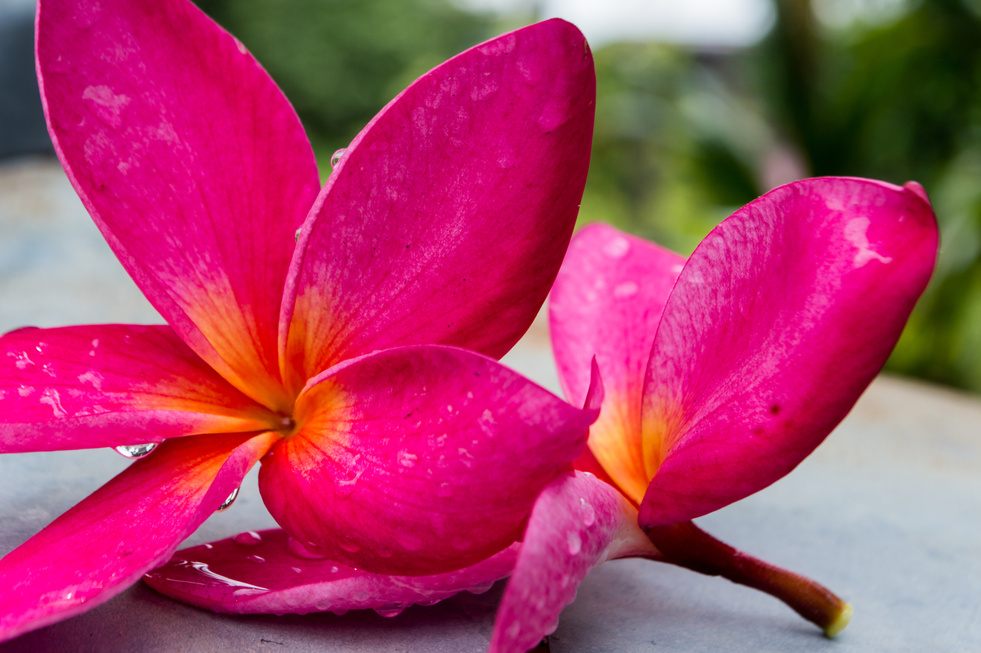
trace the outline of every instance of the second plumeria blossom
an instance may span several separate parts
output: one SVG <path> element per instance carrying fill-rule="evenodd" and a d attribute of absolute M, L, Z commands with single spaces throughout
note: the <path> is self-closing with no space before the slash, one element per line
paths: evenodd
<path fill-rule="evenodd" d="M 902 187 L 862 178 L 807 179 L 776 189 L 733 214 L 708 235 L 688 259 L 603 224 L 590 225 L 575 236 L 550 298 L 550 326 L 560 377 L 568 398 L 581 402 L 589 393 L 592 360 L 600 369 L 605 389 L 600 419 L 591 428 L 587 451 L 576 463 L 579 473 L 554 480 L 537 504 L 500 611 L 492 650 L 519 651 L 534 645 L 575 595 L 575 588 L 592 566 L 614 557 L 641 556 L 724 577 L 775 595 L 832 636 L 849 622 L 851 607 L 819 584 L 736 551 L 696 527 L 691 521 L 759 491 L 793 470 L 845 416 L 884 364 L 933 271 L 938 245 L 937 223 L 923 189 L 913 182 Z"/>
<path fill-rule="evenodd" d="M 0 338 L 0 453 L 158 444 L 157 448 L 0 561 L 0 641 L 69 616 L 106 600 L 170 558 L 179 542 L 229 499 L 250 468 L 261 459 L 260 489 L 268 509 L 289 534 L 292 549 L 378 573 L 415 575 L 447 573 L 498 555 L 507 559 L 538 494 L 578 456 L 597 410 L 575 408 L 495 362 L 526 330 L 549 290 L 570 238 L 588 167 L 595 88 L 591 56 L 580 32 L 564 21 L 547 21 L 479 45 L 426 74 L 390 103 L 351 143 L 321 191 L 312 149 L 290 104 L 243 46 L 185 0 L 41 1 L 38 9 L 37 60 L 43 102 L 55 147 L 74 188 L 124 266 L 168 324 L 164 326 L 100 325 L 18 330 Z"/>

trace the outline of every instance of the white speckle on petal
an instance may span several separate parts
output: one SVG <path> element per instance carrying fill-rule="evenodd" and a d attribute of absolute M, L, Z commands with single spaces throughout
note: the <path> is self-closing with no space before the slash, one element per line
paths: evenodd
<path fill-rule="evenodd" d="M 97 117 L 114 129 L 118 129 L 122 121 L 122 111 L 131 101 L 128 96 L 121 94 L 115 94 L 107 85 L 88 86 L 83 92 L 82 99 L 90 102 L 90 106 Z"/>
<path fill-rule="evenodd" d="M 884 264 L 888 264 L 892 262 L 892 257 L 887 257 L 880 254 L 871 247 L 868 238 L 867 232 L 871 222 L 869 218 L 865 217 L 851 219 L 845 226 L 844 231 L 844 235 L 848 242 L 855 246 L 858 250 L 854 257 L 853 264 L 856 269 L 862 267 L 872 260 L 877 260 Z"/>
<path fill-rule="evenodd" d="M 101 391 L 103 378 L 101 374 L 93 370 L 87 372 L 78 376 L 79 382 L 91 384 L 96 390 Z"/>
<path fill-rule="evenodd" d="M 49 405 L 52 409 L 55 417 L 59 418 L 67 416 L 67 411 L 62 406 L 60 400 L 60 396 L 57 390 L 49 388 L 45 390 L 39 401 L 43 404 Z"/>

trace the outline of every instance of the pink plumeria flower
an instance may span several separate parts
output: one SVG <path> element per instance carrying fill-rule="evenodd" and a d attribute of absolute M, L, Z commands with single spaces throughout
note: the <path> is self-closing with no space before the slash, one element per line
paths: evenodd
<path fill-rule="evenodd" d="M 826 178 L 801 181 L 776 189 L 735 213 L 709 234 L 688 259 L 603 224 L 589 225 L 574 237 L 550 298 L 550 327 L 560 378 L 568 399 L 582 401 L 588 392 L 591 361 L 595 355 L 606 388 L 600 419 L 591 427 L 587 450 L 576 466 L 583 471 L 556 479 L 536 506 L 499 613 L 492 647 L 494 651 L 522 651 L 534 645 L 554 624 L 562 608 L 574 599 L 576 586 L 593 566 L 613 557 L 643 556 L 723 577 L 774 594 L 832 636 L 847 624 L 852 608 L 819 584 L 743 554 L 704 533 L 690 521 L 765 488 L 797 466 L 845 416 L 886 361 L 933 270 L 938 246 L 937 225 L 924 191 L 913 182 L 903 187 L 862 179 Z"/>
<path fill-rule="evenodd" d="M 448 574 L 409 578 L 363 573 L 322 560 L 300 561 L 304 554 L 280 532 L 267 532 L 246 543 L 267 561 L 264 565 L 250 564 L 232 553 L 244 543 L 233 539 L 185 550 L 149 578 L 150 584 L 171 596 L 218 611 L 242 613 L 332 611 L 371 607 L 389 615 L 412 603 L 428 603 L 512 575 L 498 613 L 489 650 L 493 653 L 523 653 L 555 629 L 562 608 L 574 600 L 578 585 L 594 566 L 613 558 L 645 557 L 724 577 L 775 595 L 832 636 L 849 623 L 850 606 L 818 583 L 738 552 L 698 528 L 690 521 L 761 490 L 797 466 L 842 419 L 881 368 L 933 270 L 938 242 L 936 221 L 922 188 L 858 179 L 812 179 L 779 188 L 738 211 L 713 231 L 688 259 L 603 224 L 589 225 L 573 239 L 550 300 L 552 339 L 566 396 L 590 406 L 601 400 L 601 418 L 591 427 L 587 451 L 575 462 L 580 471 L 558 475 L 537 498 L 520 543 L 470 567 Z M 606 396 L 595 392 L 596 366 L 602 371 Z"/>
<path fill-rule="evenodd" d="M 0 641 L 78 613 L 112 597 L 171 557 L 178 544 L 226 501 L 257 461 L 262 498 L 296 550 L 378 574 L 439 575 L 512 552 L 537 495 L 579 455 L 597 411 L 576 409 L 495 362 L 528 328 L 549 289 L 571 235 L 588 166 L 595 86 L 590 52 L 578 30 L 563 21 L 548 21 L 489 41 L 433 69 L 391 102 L 350 145 L 321 191 L 312 149 L 290 104 L 243 46 L 185 0 L 41 0 L 37 13 L 37 61 L 42 98 L 56 150 L 80 198 L 129 273 L 167 322 L 166 326 L 99 325 L 19 330 L 0 338 L 0 453 L 162 444 L 0 561 Z"/>

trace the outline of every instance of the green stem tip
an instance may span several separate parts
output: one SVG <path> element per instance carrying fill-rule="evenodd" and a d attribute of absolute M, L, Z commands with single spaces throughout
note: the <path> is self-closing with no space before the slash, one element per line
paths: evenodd
<path fill-rule="evenodd" d="M 765 592 L 781 600 L 804 618 L 820 627 L 828 638 L 833 638 L 847 626 L 853 613 L 853 607 L 820 584 L 799 574 L 783 569 L 743 553 L 713 537 L 689 521 L 669 525 L 646 528 L 645 532 L 662 555 L 659 560 L 681 566 L 704 574 L 724 577 L 731 581 Z"/>

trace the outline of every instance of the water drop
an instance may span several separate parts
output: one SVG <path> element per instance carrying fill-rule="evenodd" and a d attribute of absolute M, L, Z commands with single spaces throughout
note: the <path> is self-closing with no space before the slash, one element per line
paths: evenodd
<path fill-rule="evenodd" d="M 241 488 L 236 488 L 217 509 L 216 512 L 222 512 L 228 509 L 235 501 L 239 494 Z"/>
<path fill-rule="evenodd" d="M 582 517 L 583 523 L 586 527 L 592 526 L 595 521 L 595 510 L 592 505 L 583 498 L 580 498 L 580 512 Z"/>
<path fill-rule="evenodd" d="M 330 166 L 333 170 L 337 166 L 341 159 L 346 153 L 346 148 L 342 148 L 335 151 L 332 155 L 330 161 Z"/>
<path fill-rule="evenodd" d="M 350 553 L 358 553 L 361 549 L 360 545 L 348 539 L 344 539 L 339 542 L 340 548 Z"/>
<path fill-rule="evenodd" d="M 479 595 L 486 593 L 494 586 L 495 581 L 491 580 L 492 581 L 487 581 L 476 584 L 467 590 L 470 594 Z"/>
<path fill-rule="evenodd" d="M 581 537 L 577 531 L 570 531 L 567 535 L 568 550 L 570 555 L 575 556 L 581 552 L 582 546 L 582 542 Z"/>
<path fill-rule="evenodd" d="M 625 237 L 617 237 L 606 244 L 603 248 L 603 252 L 609 257 L 615 259 L 622 259 L 630 251 L 630 243 Z"/>
<path fill-rule="evenodd" d="M 287 550 L 293 555 L 299 558 L 310 560 L 321 560 L 326 559 L 326 556 L 310 550 L 300 542 L 291 537 L 287 540 Z"/>
<path fill-rule="evenodd" d="M 402 613 L 407 606 L 402 603 L 393 603 L 373 608 L 376 613 L 381 616 L 387 618 L 392 618 L 397 616 Z"/>
<path fill-rule="evenodd" d="M 621 299 L 631 297 L 637 294 L 639 290 L 638 284 L 632 281 L 628 281 L 615 286 L 613 292 L 614 297 Z"/>
<path fill-rule="evenodd" d="M 254 531 L 248 531 L 237 534 L 232 538 L 237 544 L 248 547 L 255 547 L 262 544 L 262 539 L 260 535 Z"/>
<path fill-rule="evenodd" d="M 265 561 L 266 560 L 262 557 L 257 555 L 250 555 L 245 558 L 253 562 L 260 563 L 264 563 Z"/>
<path fill-rule="evenodd" d="M 133 459 L 143 458 L 151 453 L 158 445 L 157 443 L 147 443 L 149 444 L 133 445 L 123 445 L 115 447 L 115 451 L 126 458 Z"/>

